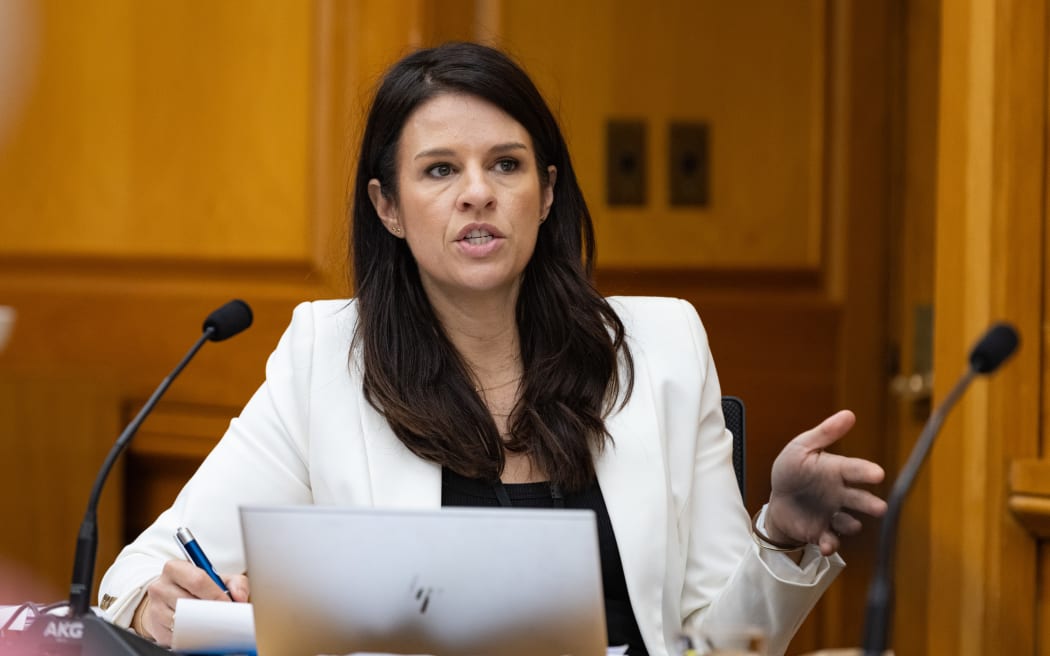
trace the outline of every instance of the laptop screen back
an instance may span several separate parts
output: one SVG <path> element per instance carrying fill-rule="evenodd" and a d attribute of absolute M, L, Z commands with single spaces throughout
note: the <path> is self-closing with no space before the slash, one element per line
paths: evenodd
<path fill-rule="evenodd" d="M 593 512 L 577 510 L 479 509 L 454 508 L 413 511 L 296 506 L 242 508 L 241 513 L 259 656 L 280 656 L 374 652 L 451 656 L 485 654 L 512 656 L 603 656 L 606 636 L 596 524 Z"/>

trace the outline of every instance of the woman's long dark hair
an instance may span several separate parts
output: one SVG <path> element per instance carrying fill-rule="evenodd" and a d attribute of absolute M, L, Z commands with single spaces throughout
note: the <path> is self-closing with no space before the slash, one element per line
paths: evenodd
<path fill-rule="evenodd" d="M 384 76 L 368 115 L 357 167 L 351 221 L 351 254 L 359 317 L 353 348 L 360 348 L 366 398 L 387 420 L 397 436 L 414 454 L 467 476 L 497 481 L 504 467 L 504 449 L 526 453 L 557 484 L 569 491 L 582 489 L 595 479 L 593 456 L 610 438 L 604 421 L 619 399 L 625 404 L 633 386 L 634 369 L 621 321 L 591 282 L 594 257 L 594 228 L 558 124 L 538 90 L 521 68 L 501 52 L 479 44 L 455 43 L 415 52 L 394 65 Z M 509 419 L 510 437 L 505 441 L 475 388 L 466 364 L 447 337 L 424 292 L 417 268 L 406 242 L 387 233 L 368 197 L 368 180 L 379 179 L 385 194 L 397 201 L 397 150 L 401 131 L 410 115 L 425 102 L 443 93 L 467 93 L 496 105 L 519 122 L 532 137 L 541 184 L 547 184 L 547 166 L 557 167 L 553 205 L 539 232 L 535 250 L 524 272 L 516 310 L 524 375 L 519 399 Z"/>

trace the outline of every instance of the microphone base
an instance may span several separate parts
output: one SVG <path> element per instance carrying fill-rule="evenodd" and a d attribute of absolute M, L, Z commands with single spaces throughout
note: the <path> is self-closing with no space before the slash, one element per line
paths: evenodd
<path fill-rule="evenodd" d="M 156 656 L 163 655 L 170 656 L 171 652 L 131 632 L 114 625 L 97 616 L 91 615 L 78 618 L 45 615 L 36 618 L 24 632 L 10 632 L 0 644 L 0 656 Z"/>
<path fill-rule="evenodd" d="M 84 627 L 83 640 L 81 648 L 81 656 L 101 656 L 105 655 L 122 656 L 130 656 L 171 655 L 170 651 L 125 629 L 114 625 L 96 616 L 83 617 Z"/>

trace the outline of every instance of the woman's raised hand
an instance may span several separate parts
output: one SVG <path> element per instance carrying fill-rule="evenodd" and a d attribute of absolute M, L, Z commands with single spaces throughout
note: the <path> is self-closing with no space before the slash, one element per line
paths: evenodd
<path fill-rule="evenodd" d="M 885 476 L 882 467 L 868 460 L 829 453 L 825 449 L 843 437 L 854 425 L 855 417 L 851 411 L 843 410 L 833 415 L 814 428 L 799 435 L 786 445 L 774 462 L 771 478 L 772 490 L 765 520 L 765 533 L 778 542 L 810 543 L 819 545 L 822 554 L 829 555 L 838 551 L 841 536 L 854 535 L 861 530 L 863 524 L 854 516 L 856 512 L 879 518 L 886 510 L 886 501 L 860 486 L 879 484 Z"/>

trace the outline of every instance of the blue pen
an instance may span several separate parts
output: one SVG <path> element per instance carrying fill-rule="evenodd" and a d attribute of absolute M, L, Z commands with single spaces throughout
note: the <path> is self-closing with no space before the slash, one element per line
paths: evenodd
<path fill-rule="evenodd" d="M 177 529 L 176 536 L 176 540 L 186 555 L 192 563 L 205 572 L 232 601 L 233 599 L 232 595 L 222 580 L 214 570 L 214 568 L 189 529 L 183 527 Z"/>

